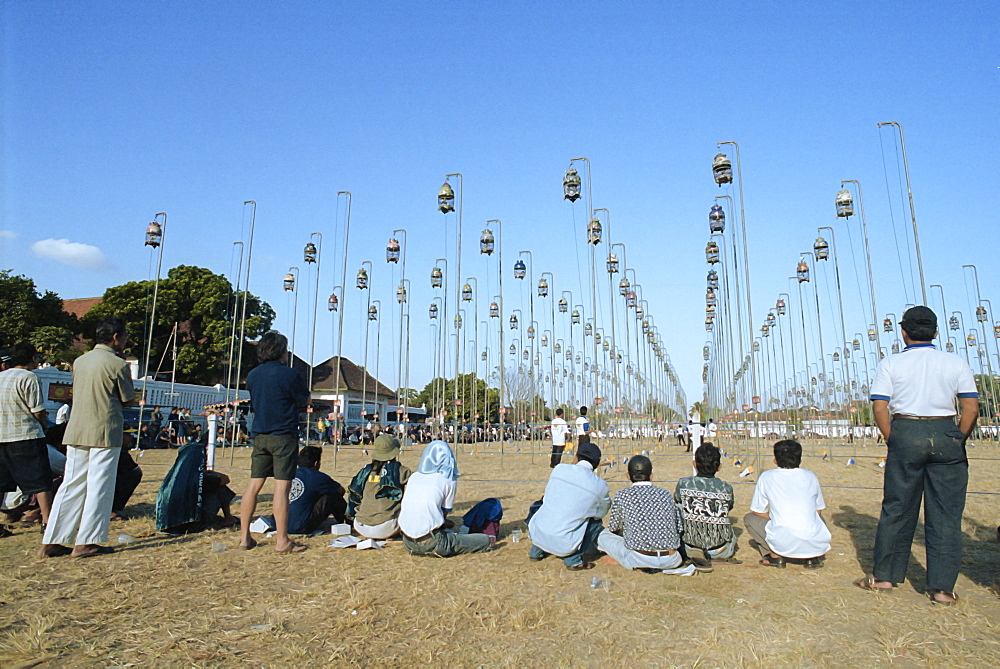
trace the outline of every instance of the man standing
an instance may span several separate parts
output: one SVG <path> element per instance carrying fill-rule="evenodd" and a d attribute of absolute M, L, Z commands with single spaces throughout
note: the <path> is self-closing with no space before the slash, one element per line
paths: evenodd
<path fill-rule="evenodd" d="M 575 422 L 576 431 L 575 433 L 579 443 L 583 443 L 581 437 L 589 434 L 589 421 L 587 417 L 588 410 L 588 406 L 581 406 L 579 410 L 579 414 Z"/>
<path fill-rule="evenodd" d="M 43 524 L 48 522 L 52 499 L 52 480 L 43 426 L 45 415 L 38 377 L 30 371 L 36 367 L 37 354 L 33 346 L 26 342 L 14 346 L 9 352 L 8 370 L 0 372 L 0 500 L 4 493 L 19 489 L 25 496 L 36 494 Z M 7 536 L 11 534 L 7 528 L 0 526 L 0 536 Z"/>
<path fill-rule="evenodd" d="M 906 310 L 900 323 L 905 347 L 902 353 L 884 358 L 877 368 L 871 390 L 874 418 L 888 448 L 885 466 L 883 502 L 875 539 L 873 572 L 855 583 L 868 590 L 887 590 L 904 580 L 922 496 L 924 500 L 927 581 L 931 602 L 950 606 L 959 599 L 954 591 L 961 561 L 962 541 L 961 519 L 964 509 L 968 478 L 968 462 L 965 444 L 978 418 L 978 394 L 972 370 L 959 356 L 937 350 L 932 343 L 937 331 L 937 317 L 928 307 L 918 306 Z M 960 408 L 960 421 L 955 425 L 955 398 Z"/>
<path fill-rule="evenodd" d="M 561 408 L 557 408 L 550 428 L 552 443 L 552 452 L 550 462 L 550 468 L 553 468 L 561 462 L 562 454 L 565 448 L 566 440 L 566 436 L 569 431 L 569 427 L 564 417 L 564 410 Z"/>
<path fill-rule="evenodd" d="M 691 575 L 696 569 L 693 564 L 681 569 L 683 558 L 679 548 L 682 529 L 682 520 L 670 492 L 651 483 L 652 467 L 650 459 L 638 454 L 630 458 L 627 466 L 629 479 L 632 485 L 618 492 L 611 505 L 607 528 L 598 537 L 598 547 L 623 567 L 654 573 L 665 571 L 674 574 Z"/>
<path fill-rule="evenodd" d="M 289 493 L 297 470 L 298 448 L 299 409 L 308 405 L 310 393 L 300 373 L 287 366 L 287 337 L 273 330 L 263 335 L 257 347 L 258 359 L 262 362 L 248 374 L 247 379 L 251 408 L 254 413 L 252 432 L 254 443 L 251 458 L 251 476 L 241 502 L 241 532 L 240 547 L 249 550 L 258 544 L 250 535 L 250 526 L 256 507 L 257 497 L 268 477 L 275 478 L 275 492 L 273 498 L 276 538 L 275 551 L 284 554 L 305 551 L 306 547 L 292 541 L 288 535 Z"/>
<path fill-rule="evenodd" d="M 531 560 L 538 561 L 550 554 L 562 557 L 567 570 L 577 571 L 593 568 L 593 563 L 585 562 L 584 557 L 595 552 L 598 537 L 603 528 L 601 520 L 610 508 L 609 488 L 606 482 L 594 472 L 601 459 L 601 450 L 588 441 L 579 445 L 574 464 L 559 464 L 553 470 L 546 486 L 542 505 L 529 522 L 529 531 L 533 545 L 529 554 Z"/>
<path fill-rule="evenodd" d="M 110 316 L 100 320 L 96 330 L 94 348 L 78 358 L 73 365 L 73 395 L 74 409 L 71 413 L 63 440 L 67 447 L 67 460 L 63 483 L 57 494 L 39 554 L 43 556 L 57 555 L 65 551 L 61 544 L 73 543 L 72 557 L 83 557 L 112 552 L 112 548 L 99 545 L 107 541 L 114 495 L 118 461 L 122 446 L 124 422 L 122 407 L 136 405 L 130 367 L 120 356 L 128 340 L 127 326 L 121 318 Z"/>

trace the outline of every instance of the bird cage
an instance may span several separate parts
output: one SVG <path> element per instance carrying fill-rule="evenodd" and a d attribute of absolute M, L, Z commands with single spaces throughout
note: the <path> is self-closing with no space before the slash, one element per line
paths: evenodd
<path fill-rule="evenodd" d="M 487 362 L 488 357 L 487 350 L 486 352 L 485 350 L 481 352 L 481 360 L 485 362 L 486 360 Z"/>
<path fill-rule="evenodd" d="M 596 245 L 602 242 L 602 226 L 600 222 L 597 218 L 592 218 L 588 224 L 587 229 L 588 243 Z"/>
<path fill-rule="evenodd" d="M 581 197 L 581 179 L 576 169 L 570 167 L 565 173 L 563 182 L 564 192 L 564 199 L 574 202 Z"/>
<path fill-rule="evenodd" d="M 559 354 L 562 352 L 562 346 L 560 342 L 556 341 L 553 346 L 554 350 L 554 353 Z M 544 342 L 544 338 L 543 336 L 543 340 Z"/>
<path fill-rule="evenodd" d="M 779 298 L 776 303 L 776 310 L 778 315 L 786 315 L 786 305 L 785 301 L 781 298 Z"/>
<path fill-rule="evenodd" d="M 514 275 L 515 279 L 524 279 L 526 275 L 526 264 L 519 258 L 514 265 Z"/>
<path fill-rule="evenodd" d="M 369 307 L 368 312 L 368 320 L 372 321 L 376 321 L 378 318 L 378 311 L 377 306 L 373 304 Z"/>
<path fill-rule="evenodd" d="M 461 314 L 456 314 L 453 321 L 454 322 L 454 326 L 456 330 L 461 329 L 463 324 L 463 320 Z"/>
<path fill-rule="evenodd" d="M 537 289 L 539 297 L 547 297 L 549 292 L 549 287 L 547 279 L 541 278 L 538 283 Z"/>
<path fill-rule="evenodd" d="M 711 208 L 709 215 L 709 225 L 711 233 L 724 233 L 725 227 L 725 214 L 723 209 L 719 204 L 714 204 Z"/>
<path fill-rule="evenodd" d="M 815 386 L 816 385 L 818 384 L 818 381 L 816 377 L 811 377 L 811 385 Z"/>
<path fill-rule="evenodd" d="M 852 349 L 855 351 L 860 351 L 861 347 L 861 345 L 860 341 L 856 338 L 852 341 Z"/>
<path fill-rule="evenodd" d="M 715 293 L 712 289 L 708 289 L 706 293 L 706 304 L 710 306 L 715 307 L 717 303 Z"/>
<path fill-rule="evenodd" d="M 711 314 L 714 318 L 715 310 L 715 305 L 713 304 L 706 304 L 706 314 Z"/>
<path fill-rule="evenodd" d="M 966 340 L 969 347 L 973 347 L 977 346 L 977 340 L 976 336 L 974 332 L 970 332 L 967 337 Z"/>
<path fill-rule="evenodd" d="M 766 318 L 766 321 L 769 327 L 774 327 L 776 320 L 774 313 L 770 312 L 769 312 Z"/>
<path fill-rule="evenodd" d="M 361 290 L 368 288 L 368 273 L 366 269 L 362 268 L 357 272 L 356 284 L 357 288 Z"/>
<path fill-rule="evenodd" d="M 595 335 L 595 343 L 599 346 L 602 342 L 602 334 L 598 331 Z"/>
<path fill-rule="evenodd" d="M 619 260 L 616 253 L 609 253 L 607 260 L 607 270 L 609 274 L 618 273 L 619 269 Z"/>
<path fill-rule="evenodd" d="M 839 362 L 840 360 L 840 354 L 836 351 L 832 354 L 833 358 L 833 362 Z"/>
<path fill-rule="evenodd" d="M 437 304 L 432 302 L 429 308 L 429 315 L 430 319 L 437 319 L 439 310 Z"/>
<path fill-rule="evenodd" d="M 894 354 L 898 354 L 900 350 L 899 344 L 897 343 L 893 343 L 891 347 L 891 352 Z"/>
<path fill-rule="evenodd" d="M 604 339 L 603 344 L 603 348 L 606 353 L 611 347 L 610 342 L 606 339 Z"/>
<path fill-rule="evenodd" d="M 714 157 L 712 168 L 715 181 L 719 186 L 733 182 L 733 178 L 731 162 L 725 154 L 719 153 Z"/>
<path fill-rule="evenodd" d="M 516 350 L 517 350 L 514 344 L 511 344 L 509 348 L 509 352 L 511 356 L 515 356 L 516 354 Z"/>
<path fill-rule="evenodd" d="M 462 301 L 471 301 L 473 296 L 473 292 L 472 287 L 469 283 L 465 283 L 462 288 L 461 293 L 461 297 Z"/>
<path fill-rule="evenodd" d="M 709 270 L 707 277 L 707 286 L 709 289 L 716 290 L 719 288 L 719 282 L 718 273 L 714 270 Z"/>
<path fill-rule="evenodd" d="M 585 323 L 584 326 L 584 335 L 585 337 L 590 336 L 593 334 L 593 328 L 591 323 Z"/>
<path fill-rule="evenodd" d="M 581 320 L 581 315 L 579 310 L 574 309 L 571 315 L 571 324 L 580 324 Z"/>
<path fill-rule="evenodd" d="M 443 281 L 443 274 L 442 270 L 438 267 L 434 267 L 431 272 L 430 278 L 431 280 L 431 288 L 441 288 Z"/>
<path fill-rule="evenodd" d="M 883 332 L 892 332 L 893 328 L 891 319 L 887 317 L 883 320 Z"/>
<path fill-rule="evenodd" d="M 509 327 L 512 331 L 518 329 L 518 319 L 516 314 L 512 314 L 509 319 Z"/>
<path fill-rule="evenodd" d="M 481 254 L 492 255 L 495 248 L 495 241 L 493 233 L 489 228 L 482 231 L 480 239 L 480 250 Z"/>
<path fill-rule="evenodd" d="M 710 359 L 710 350 L 709 346 L 704 346 L 703 349 L 703 359 L 707 361 L 708 360 Z"/>
<path fill-rule="evenodd" d="M 950 353 L 954 353 L 955 348 L 953 343 L 949 341 L 949 342 L 946 343 L 946 351 Z"/>
<path fill-rule="evenodd" d="M 628 307 L 635 308 L 637 304 L 637 295 L 634 290 L 630 290 L 626 296 L 626 306 Z"/>
<path fill-rule="evenodd" d="M 536 331 L 534 325 L 529 324 L 529 326 L 527 329 L 527 336 L 530 340 L 535 338 Z"/>
<path fill-rule="evenodd" d="M 848 218 L 854 214 L 853 201 L 850 191 L 846 189 L 841 189 L 836 196 L 836 213 L 837 217 Z"/>
<path fill-rule="evenodd" d="M 538 365 L 540 364 L 540 358 L 539 354 L 535 354 L 533 358 L 533 364 L 537 366 Z"/>
<path fill-rule="evenodd" d="M 1000 338 L 1000 321 L 999 321 L 994 324 L 993 329 L 995 338 Z"/>
<path fill-rule="evenodd" d="M 953 314 L 949 319 L 949 328 L 954 331 L 955 331 L 960 329 L 960 325 L 958 317 Z"/>
<path fill-rule="evenodd" d="M 809 268 L 806 262 L 800 261 L 797 266 L 796 275 L 799 283 L 808 282 L 809 280 Z"/>
<path fill-rule="evenodd" d="M 310 241 L 305 245 L 304 250 L 304 263 L 317 263 L 317 249 L 315 244 Z"/>
<path fill-rule="evenodd" d="M 761 326 L 761 333 L 763 337 L 767 337 L 769 336 L 769 332 L 770 326 L 766 323 Z"/>
<path fill-rule="evenodd" d="M 630 283 L 627 278 L 623 276 L 619 283 L 619 293 L 622 297 L 626 295 L 630 287 Z"/>
<path fill-rule="evenodd" d="M 829 256 L 829 246 L 825 239 L 820 236 L 814 241 L 814 249 L 816 260 L 826 260 Z"/>
<path fill-rule="evenodd" d="M 705 248 L 706 260 L 710 264 L 716 264 L 720 262 L 719 248 L 715 241 L 709 241 Z"/>
<path fill-rule="evenodd" d="M 337 311 L 339 304 L 339 300 L 336 294 L 331 294 L 328 299 L 327 306 L 329 311 Z"/>
<path fill-rule="evenodd" d="M 150 246 L 154 248 L 159 247 L 162 241 L 162 230 L 160 225 L 156 221 L 152 221 L 146 228 L 144 245 Z"/>
<path fill-rule="evenodd" d="M 642 317 L 644 313 L 644 310 L 641 304 L 637 304 L 635 308 L 636 316 L 637 319 L 643 318 Z"/>
<path fill-rule="evenodd" d="M 979 305 L 976 309 L 976 318 L 978 322 L 985 322 L 988 320 L 987 315 L 987 310 L 983 305 Z"/>
<path fill-rule="evenodd" d="M 398 303 L 401 304 L 405 303 L 407 299 L 407 293 L 405 285 L 401 283 L 397 288 L 396 293 L 396 298 Z"/>
<path fill-rule="evenodd" d="M 541 345 L 543 347 L 547 347 L 548 345 L 548 337 L 544 332 L 540 339 Z"/>
<path fill-rule="evenodd" d="M 499 318 L 500 314 L 500 310 L 499 306 L 497 302 L 491 302 L 489 310 L 489 314 L 491 318 Z"/>
<path fill-rule="evenodd" d="M 565 297 L 561 297 L 558 302 L 558 309 L 560 313 L 566 313 L 568 310 L 568 302 Z"/>
<path fill-rule="evenodd" d="M 438 195 L 438 210 L 444 214 L 454 211 L 454 201 L 455 195 L 453 190 L 449 183 L 446 181 L 439 190 Z"/>
<path fill-rule="evenodd" d="M 290 272 L 285 274 L 283 281 L 283 287 L 285 291 L 293 291 L 295 287 L 295 277 L 293 273 Z"/>
<path fill-rule="evenodd" d="M 388 243 L 386 249 L 386 261 L 389 263 L 398 263 L 400 258 L 400 245 L 398 240 L 394 238 L 391 238 Z"/>
<path fill-rule="evenodd" d="M 713 320 L 711 319 L 706 318 L 705 325 L 706 332 L 707 331 L 712 331 L 713 329 Z"/>
<path fill-rule="evenodd" d="M 877 340 L 877 336 L 876 329 L 874 328 L 869 328 L 868 331 L 868 338 L 870 342 L 874 342 Z"/>
<path fill-rule="evenodd" d="M 577 353 L 575 357 L 575 361 L 578 365 L 580 363 L 582 358 L 580 353 Z"/>
<path fill-rule="evenodd" d="M 530 356 L 530 351 L 526 348 L 524 348 L 522 354 L 522 358 L 524 361 L 528 361 Z"/>
<path fill-rule="evenodd" d="M 565 360 L 567 361 L 571 361 L 572 359 L 572 351 L 568 349 L 567 349 L 565 353 Z"/>
<path fill-rule="evenodd" d="M 760 350 L 760 342 L 756 340 L 753 343 L 753 351 L 755 352 L 759 352 Z"/>

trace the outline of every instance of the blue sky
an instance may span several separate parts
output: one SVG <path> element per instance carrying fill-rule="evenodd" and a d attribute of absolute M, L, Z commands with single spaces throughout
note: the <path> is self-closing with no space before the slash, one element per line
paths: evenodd
<path fill-rule="evenodd" d="M 381 374 L 393 385 L 396 269 L 384 262 L 384 245 L 395 227 L 409 230 L 407 276 L 413 280 L 411 384 L 419 388 L 429 379 L 428 275 L 436 257 L 454 258 L 454 220 L 435 211 L 435 193 L 448 172 L 464 174 L 463 275 L 480 277 L 480 320 L 495 284 L 496 261 L 477 254 L 476 240 L 487 219 L 502 219 L 505 266 L 522 250 L 532 250 L 536 273 L 552 271 L 556 291 L 586 288 L 585 202 L 563 202 L 560 182 L 571 157 L 588 156 L 592 162 L 594 206 L 611 210 L 612 241 L 623 243 L 691 402 L 700 392 L 707 215 L 714 196 L 733 191 L 716 187 L 709 171 L 718 140 L 740 142 L 756 328 L 823 224 L 837 229 L 850 330 L 864 327 L 843 223 L 834 218 L 833 199 L 842 178 L 863 183 L 880 311 L 899 313 L 913 298 L 912 277 L 901 278 L 894 234 L 905 248 L 909 215 L 896 171 L 896 140 L 876 122 L 899 121 L 904 127 L 927 283 L 944 284 L 950 309 L 969 309 L 961 264 L 976 263 L 983 297 L 994 295 L 1000 279 L 995 261 L 998 123 L 997 6 L 988 2 L 884 4 L 864 3 L 437 3 L 43 3 L 14 1 L 2 4 L 3 117 L 0 263 L 67 298 L 100 295 L 107 286 L 150 277 L 150 253 L 141 243 L 145 226 L 159 210 L 169 214 L 164 265 L 195 264 L 230 273 L 232 242 L 242 235 L 244 199 L 259 203 L 251 289 L 278 310 L 277 328 L 291 330 L 291 308 L 280 279 L 290 265 L 298 265 L 310 231 L 326 235 L 319 294 L 323 301 L 340 277 L 339 190 L 353 192 L 349 276 L 372 259 L 374 295 L 384 306 Z M 360 292 L 348 290 L 345 355 L 361 359 Z M 298 350 L 306 351 L 312 277 L 302 268 Z M 316 347 L 317 361 L 333 353 L 331 320 L 321 308 Z M 504 280 L 508 308 L 528 299 L 515 291 L 509 268 Z M 852 219 L 855 248 L 860 250 L 857 218 Z"/>

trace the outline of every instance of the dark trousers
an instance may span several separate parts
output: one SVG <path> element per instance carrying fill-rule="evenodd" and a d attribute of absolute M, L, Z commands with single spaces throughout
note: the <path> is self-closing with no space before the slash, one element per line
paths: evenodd
<path fill-rule="evenodd" d="M 123 512 L 130 498 L 138 486 L 142 479 L 142 471 L 138 466 L 128 472 L 118 473 L 116 481 L 112 509 L 113 512 Z"/>
<path fill-rule="evenodd" d="M 314 503 L 305 527 L 299 533 L 308 534 L 316 530 L 325 520 L 331 516 L 339 523 L 344 522 L 344 515 L 347 506 L 347 502 L 343 495 L 335 495 L 331 493 L 326 493 L 318 496 Z"/>
<path fill-rule="evenodd" d="M 928 588 L 952 592 L 958 576 L 962 551 L 961 521 L 964 509 L 968 478 L 968 464 L 964 437 L 951 418 L 931 420 L 916 420 L 902 419 L 892 421 L 884 478 L 884 496 L 875 541 L 873 574 L 880 580 L 898 583 L 904 582 L 922 497 L 924 502 L 925 540 Z"/>
<path fill-rule="evenodd" d="M 563 452 L 565 448 L 565 444 L 561 445 L 552 445 L 552 451 L 550 461 L 550 468 L 554 468 L 558 464 L 560 464 Z"/>

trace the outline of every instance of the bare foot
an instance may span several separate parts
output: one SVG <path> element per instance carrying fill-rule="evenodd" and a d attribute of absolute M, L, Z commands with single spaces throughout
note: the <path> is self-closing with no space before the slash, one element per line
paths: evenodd
<path fill-rule="evenodd" d="M 69 554 L 72 552 L 70 548 L 57 544 L 43 544 L 36 553 L 36 557 L 41 558 L 57 557 Z"/>
<path fill-rule="evenodd" d="M 613 558 L 609 555 L 605 555 L 600 558 L 599 563 L 609 566 L 617 566 L 619 563 Z"/>
<path fill-rule="evenodd" d="M 112 547 L 104 546 L 97 544 L 87 544 L 85 545 L 75 545 L 70 554 L 72 557 L 79 558 L 105 554 L 109 554 L 115 551 Z"/>
<path fill-rule="evenodd" d="M 250 550 L 257 547 L 258 543 L 255 539 L 251 538 L 247 538 L 246 541 L 240 541 L 239 547 L 244 550 Z"/>

